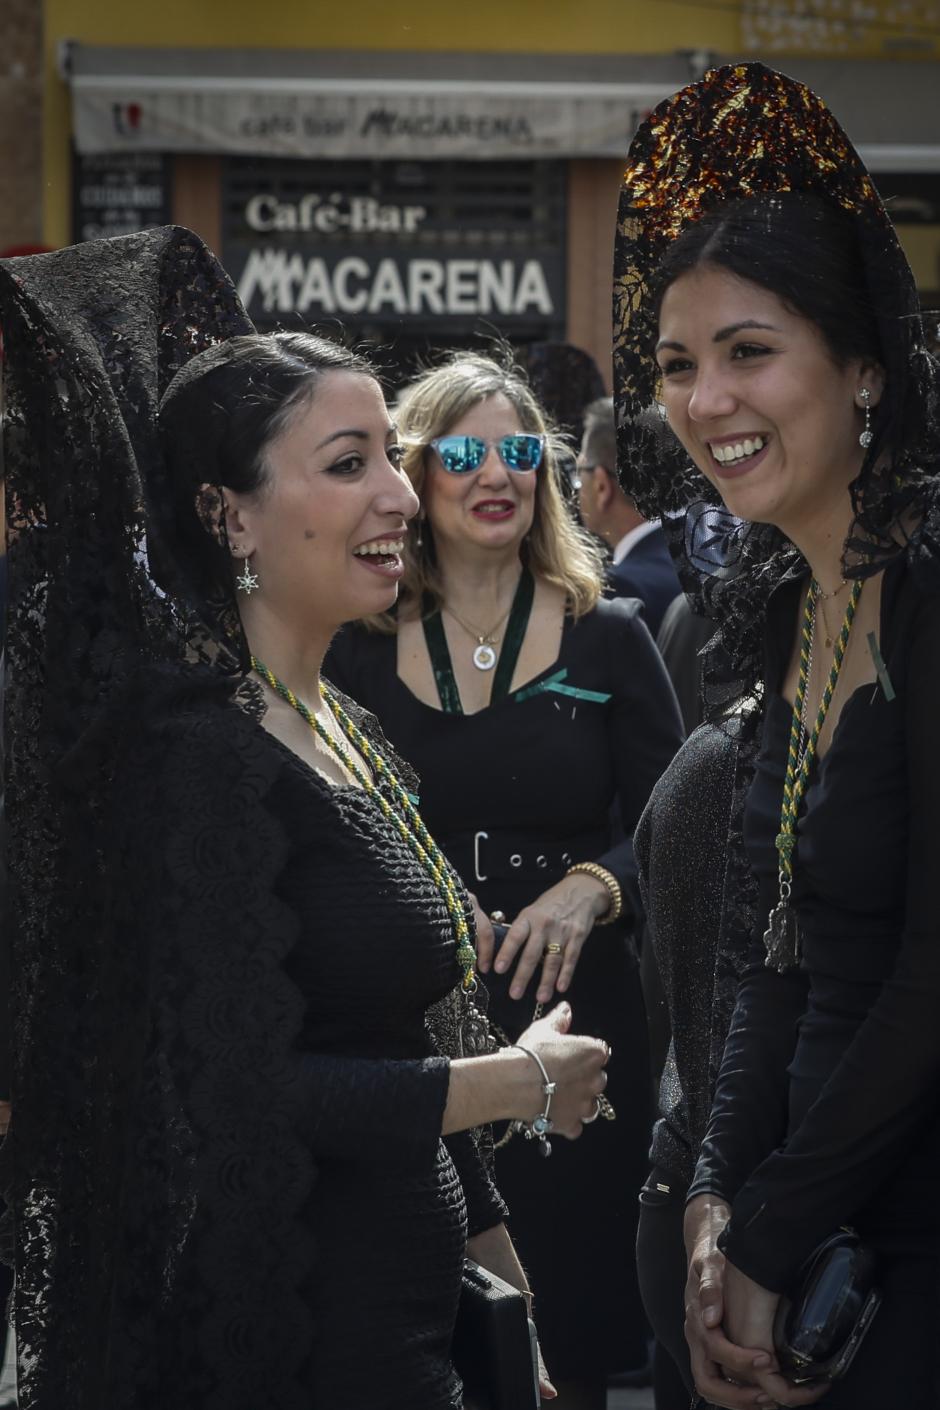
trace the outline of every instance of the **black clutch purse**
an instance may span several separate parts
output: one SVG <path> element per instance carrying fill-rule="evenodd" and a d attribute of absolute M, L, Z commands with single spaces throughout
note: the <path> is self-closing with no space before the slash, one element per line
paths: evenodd
<path fill-rule="evenodd" d="M 816 1249 L 802 1268 L 795 1293 L 780 1299 L 774 1329 L 775 1348 L 783 1375 L 796 1384 L 819 1380 L 834 1381 L 846 1373 L 880 1305 L 881 1296 L 875 1284 L 876 1269 L 874 1256 L 853 1231 L 843 1228 Z"/>
<path fill-rule="evenodd" d="M 534 1410 L 539 1404 L 537 1360 L 534 1326 L 529 1319 L 526 1301 L 522 1293 L 468 1258 L 465 1263 L 462 1289 L 452 1347 L 452 1360 L 464 1384 L 464 1410 Z"/>

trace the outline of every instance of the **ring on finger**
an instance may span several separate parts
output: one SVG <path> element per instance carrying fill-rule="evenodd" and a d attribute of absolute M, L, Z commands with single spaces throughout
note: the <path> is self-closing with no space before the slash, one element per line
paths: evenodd
<path fill-rule="evenodd" d="M 563 946 L 556 942 L 550 942 L 545 947 L 544 952 L 545 956 L 552 955 L 560 956 L 563 952 Z"/>
<path fill-rule="evenodd" d="M 601 1103 L 599 1097 L 595 1097 L 595 1109 L 592 1115 L 586 1118 L 581 1118 L 582 1124 L 590 1124 L 597 1120 L 601 1112 Z"/>

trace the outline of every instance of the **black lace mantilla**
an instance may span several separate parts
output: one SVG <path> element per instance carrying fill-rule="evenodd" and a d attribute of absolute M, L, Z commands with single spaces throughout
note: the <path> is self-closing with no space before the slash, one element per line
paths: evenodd
<path fill-rule="evenodd" d="M 773 526 L 740 523 L 725 511 L 717 494 L 676 443 L 671 451 L 642 414 L 658 397 L 659 375 L 654 355 L 659 265 L 670 242 L 698 219 L 721 206 L 761 194 L 794 191 L 813 194 L 853 215 L 891 390 L 890 415 L 875 415 L 873 441 L 852 492 L 858 521 L 847 549 L 847 564 L 857 576 L 876 570 L 905 542 L 913 566 L 927 580 L 940 585 L 937 550 L 940 545 L 940 372 L 927 348 L 915 282 L 888 215 L 859 156 L 822 100 L 801 84 L 756 62 L 717 68 L 662 103 L 638 131 L 630 147 L 621 193 L 614 261 L 614 379 L 618 429 L 618 462 L 626 489 L 649 517 L 662 515 L 684 587 L 696 608 L 714 621 L 719 632 L 704 665 L 705 702 L 709 717 L 719 719 L 731 706 L 759 700 L 762 626 L 770 594 L 791 574 L 806 572 L 803 557 Z"/>
<path fill-rule="evenodd" d="M 2 1183 L 14 1213 L 20 1405 L 36 1410 L 310 1410 L 299 1372 L 312 1344 L 306 1298 L 316 1256 L 300 1215 L 317 1177 L 302 1131 L 294 1040 L 304 1002 L 283 968 L 298 922 L 276 891 L 288 841 L 269 801 L 277 758 L 257 724 L 263 698 L 244 679 L 245 644 L 231 603 L 207 618 L 185 597 L 186 565 L 174 562 L 157 428 L 159 398 L 180 366 L 222 339 L 253 330 L 225 273 L 190 231 L 164 229 L 0 264 L 0 320 L 4 333 L 5 453 L 10 576 L 5 743 L 10 885 L 3 919 L 12 950 L 13 1127 L 0 1156 Z M 443 1002 L 428 1018 L 438 1052 L 457 1052 L 455 1002 Z"/>

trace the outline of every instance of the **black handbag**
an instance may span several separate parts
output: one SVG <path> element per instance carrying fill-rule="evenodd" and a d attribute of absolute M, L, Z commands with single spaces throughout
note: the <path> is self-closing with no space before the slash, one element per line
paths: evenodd
<path fill-rule="evenodd" d="M 818 1246 L 803 1266 L 794 1295 L 780 1298 L 774 1328 L 775 1348 L 782 1372 L 795 1385 L 817 1380 L 836 1380 L 847 1372 L 880 1305 L 881 1295 L 875 1284 L 876 1274 L 875 1257 L 851 1229 L 842 1229 Z"/>
<path fill-rule="evenodd" d="M 520 1291 L 467 1258 L 465 1262 L 462 1289 L 452 1347 L 452 1360 L 464 1384 L 464 1410 L 531 1410 L 539 1405 L 537 1358 L 534 1326 L 528 1316 L 526 1300 Z"/>

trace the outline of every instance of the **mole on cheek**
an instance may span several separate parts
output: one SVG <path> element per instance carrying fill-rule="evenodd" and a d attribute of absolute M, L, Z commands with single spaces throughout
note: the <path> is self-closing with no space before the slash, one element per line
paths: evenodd
<path fill-rule="evenodd" d="M 315 538 L 316 534 L 314 530 L 308 529 L 304 529 L 304 536 L 306 540 L 311 540 Z"/>

